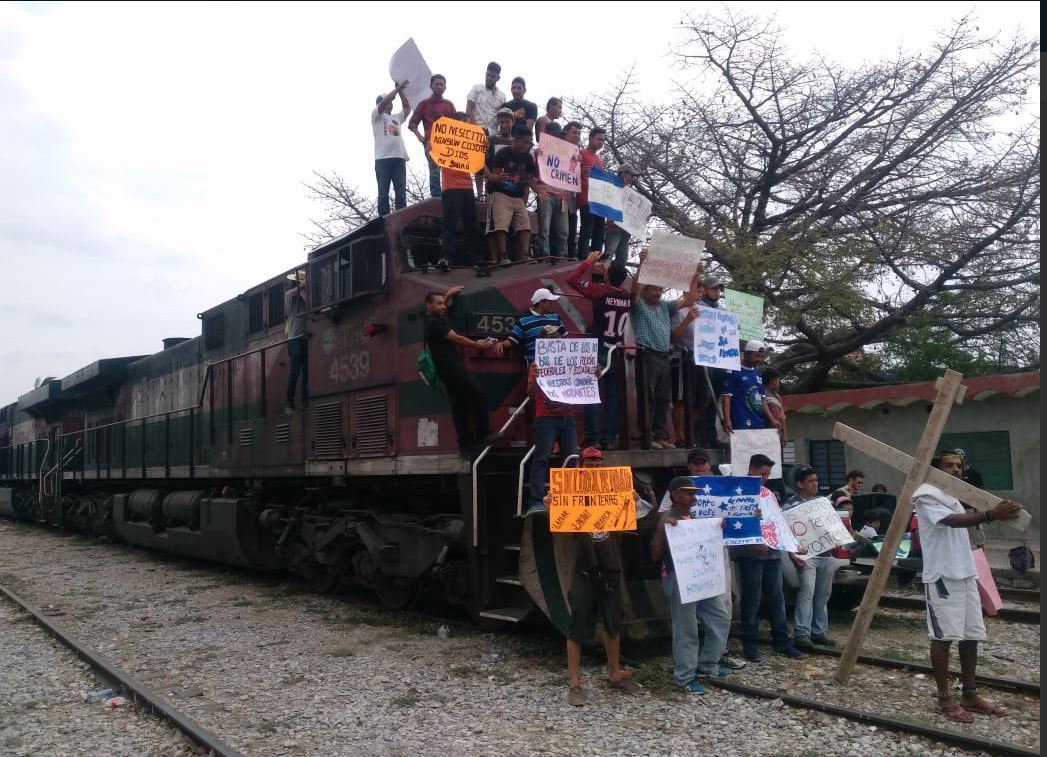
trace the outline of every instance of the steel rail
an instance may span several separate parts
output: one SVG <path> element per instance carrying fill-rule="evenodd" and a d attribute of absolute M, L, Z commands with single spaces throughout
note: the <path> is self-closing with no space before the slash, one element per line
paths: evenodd
<path fill-rule="evenodd" d="M 1002 607 L 994 617 L 1007 621 L 1034 624 L 1040 624 L 1040 611 L 1008 607 Z M 923 597 L 911 596 L 883 595 L 880 600 L 880 606 L 898 609 L 925 610 L 926 605 Z"/>
<path fill-rule="evenodd" d="M 913 723 L 808 698 L 743 684 L 731 683 L 711 677 L 708 684 L 730 692 L 763 699 L 779 700 L 792 707 L 813 710 L 862 723 L 874 725 L 891 730 L 923 736 L 937 741 L 1004 757 L 1039 757 L 1039 749 L 1031 749 L 1017 745 L 969 735 L 932 726 Z"/>
<path fill-rule="evenodd" d="M 135 677 L 120 668 L 107 658 L 89 647 L 59 624 L 48 618 L 36 607 L 7 587 L 0 584 L 0 592 L 32 617 L 39 626 L 71 650 L 105 678 L 115 682 L 129 693 L 136 703 L 141 702 L 170 722 L 196 744 L 208 748 L 210 757 L 242 757 L 241 753 L 226 744 L 217 736 L 175 708 L 156 692 Z"/>

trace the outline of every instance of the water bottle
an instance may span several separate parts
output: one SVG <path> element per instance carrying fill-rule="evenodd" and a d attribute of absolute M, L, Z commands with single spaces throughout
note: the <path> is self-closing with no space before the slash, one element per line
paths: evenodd
<path fill-rule="evenodd" d="M 500 652 L 496 649 L 492 647 L 484 654 L 484 658 L 485 662 L 490 663 L 498 663 L 500 660 Z"/>
<path fill-rule="evenodd" d="M 119 693 L 116 689 L 109 688 L 101 690 L 88 693 L 83 696 L 83 701 L 89 703 L 97 703 L 114 697 Z"/>
<path fill-rule="evenodd" d="M 448 639 L 450 635 L 450 628 L 446 625 L 442 625 L 438 628 L 437 633 L 438 637 L 442 639 Z"/>

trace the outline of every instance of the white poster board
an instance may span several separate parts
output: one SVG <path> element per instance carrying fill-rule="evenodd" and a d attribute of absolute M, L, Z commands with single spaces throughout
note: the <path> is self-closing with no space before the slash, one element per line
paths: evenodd
<path fill-rule="evenodd" d="M 786 509 L 783 513 L 792 533 L 801 548 L 806 548 L 811 557 L 839 546 L 851 543 L 854 539 L 837 514 L 828 498 L 820 497 Z"/>
<path fill-rule="evenodd" d="M 727 591 L 724 558 L 724 545 L 720 518 L 680 520 L 675 527 L 666 523 L 665 528 L 667 544 L 671 554 L 682 603 L 695 602 L 705 598 L 721 596 Z"/>
<path fill-rule="evenodd" d="M 576 193 L 581 191 L 581 169 L 578 146 L 574 144 L 542 132 L 539 137 L 537 160 L 541 181 L 553 189 Z"/>
<path fill-rule="evenodd" d="M 686 291 L 690 286 L 705 245 L 705 241 L 663 232 L 655 232 L 652 237 L 646 259 L 639 270 L 639 283 Z"/>
<path fill-rule="evenodd" d="M 432 73 L 414 42 L 413 38 L 409 38 L 402 46 L 393 53 L 389 65 L 389 73 L 394 82 L 409 80 L 409 87 L 404 91 L 413 112 L 421 101 L 431 96 L 430 83 Z"/>
<path fill-rule="evenodd" d="M 692 349 L 695 364 L 711 367 L 732 370 L 741 370 L 740 358 L 739 319 L 737 314 L 716 308 L 700 307 L 698 319 L 693 330 L 693 340 Z"/>
<path fill-rule="evenodd" d="M 623 219 L 614 223 L 635 238 L 645 238 L 648 221 L 652 210 L 652 202 L 631 187 L 622 187 L 622 209 Z"/>
<path fill-rule="evenodd" d="M 782 475 L 782 462 L 780 438 L 777 429 L 734 430 L 730 435 L 731 457 L 732 472 L 736 474 L 749 471 L 749 461 L 752 455 L 763 454 L 770 458 L 774 463 L 770 475 L 770 479 L 780 479 Z"/>
<path fill-rule="evenodd" d="M 594 338 L 559 338 L 555 339 L 536 339 L 535 344 L 535 361 L 538 371 L 538 384 L 549 400 L 566 404 L 600 404 L 598 377 L 598 340 Z"/>

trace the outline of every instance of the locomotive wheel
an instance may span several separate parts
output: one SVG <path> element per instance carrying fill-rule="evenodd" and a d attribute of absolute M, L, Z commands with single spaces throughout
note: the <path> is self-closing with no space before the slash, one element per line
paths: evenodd
<path fill-rule="evenodd" d="M 326 566 L 316 563 L 311 560 L 304 560 L 301 565 L 299 571 L 312 592 L 320 594 L 331 594 L 337 589 L 340 579 L 339 575 Z"/>
<path fill-rule="evenodd" d="M 403 610 L 411 604 L 417 595 L 417 583 L 389 577 L 377 571 L 374 575 L 374 588 L 383 606 L 391 610 Z"/>

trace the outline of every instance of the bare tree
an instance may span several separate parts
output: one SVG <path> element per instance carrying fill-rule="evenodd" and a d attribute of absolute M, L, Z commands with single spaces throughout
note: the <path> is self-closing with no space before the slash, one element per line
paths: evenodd
<path fill-rule="evenodd" d="M 377 217 L 377 203 L 374 195 L 362 192 L 356 185 L 350 185 L 338 172 L 325 173 L 314 171 L 315 182 L 304 183 L 309 197 L 321 203 L 324 217 L 310 219 L 311 230 L 300 235 L 306 240 L 306 249 L 310 249 L 339 237 Z M 406 194 L 408 203 L 415 203 L 426 199 L 429 179 L 412 170 L 407 173 Z"/>
<path fill-rule="evenodd" d="M 799 63 L 790 58 L 781 30 L 768 21 L 728 13 L 724 18 L 686 19 L 686 42 L 675 54 L 687 78 L 670 104 L 640 102 L 632 73 L 626 74 L 613 91 L 575 104 L 590 122 L 608 128 L 608 145 L 617 160 L 639 166 L 639 190 L 653 201 L 653 217 L 680 233 L 705 239 L 713 259 L 729 273 L 736 287 L 764 296 L 773 325 L 771 340 L 780 347 L 775 363 L 799 377 L 798 389 L 823 388 L 832 367 L 910 327 L 940 327 L 953 343 L 974 351 L 999 349 L 1001 332 L 1020 350 L 1011 361 L 1038 362 L 1039 273 L 1039 126 L 1037 118 L 1023 114 L 1026 93 L 1037 84 L 1038 43 L 1018 36 L 1010 40 L 981 36 L 969 17 L 941 35 L 930 49 L 848 69 L 822 58 Z"/>

